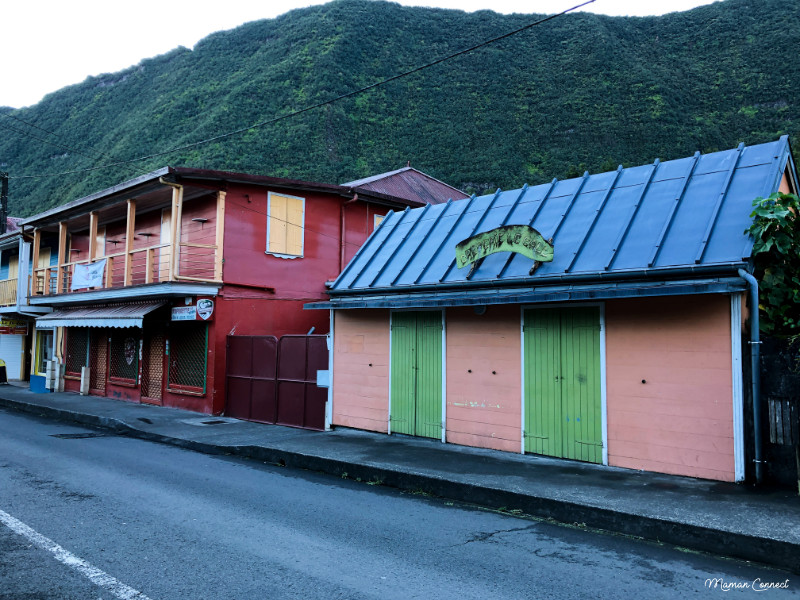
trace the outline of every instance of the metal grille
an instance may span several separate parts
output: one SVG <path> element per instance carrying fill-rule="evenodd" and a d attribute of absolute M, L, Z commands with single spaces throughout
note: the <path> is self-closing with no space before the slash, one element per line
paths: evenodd
<path fill-rule="evenodd" d="M 67 328 L 65 360 L 65 369 L 66 373 L 80 375 L 83 367 L 88 365 L 89 349 L 89 331 L 84 328 Z"/>
<path fill-rule="evenodd" d="M 145 339 L 143 353 L 142 376 L 141 389 L 143 397 L 158 400 L 162 400 L 163 366 L 163 359 L 165 347 L 165 336 L 160 332 L 152 332 L 145 335 Z"/>
<path fill-rule="evenodd" d="M 169 354 L 169 371 L 168 388 L 173 391 L 187 391 L 204 393 L 206 382 L 207 326 L 203 324 L 175 324 L 171 330 Z"/>
<path fill-rule="evenodd" d="M 112 378 L 136 382 L 138 380 L 139 356 L 139 334 L 137 330 L 130 328 L 124 329 L 113 329 L 111 336 L 109 370 L 109 376 Z"/>
<path fill-rule="evenodd" d="M 91 389 L 105 392 L 105 388 L 107 372 L 108 352 L 107 331 L 103 329 L 92 329 L 90 347 L 90 385 Z"/>

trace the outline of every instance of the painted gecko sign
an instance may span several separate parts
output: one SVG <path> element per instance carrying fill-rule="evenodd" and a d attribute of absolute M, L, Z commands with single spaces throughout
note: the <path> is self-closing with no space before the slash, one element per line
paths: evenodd
<path fill-rule="evenodd" d="M 552 262 L 554 255 L 554 247 L 535 229 L 526 225 L 507 225 L 485 232 L 464 240 L 456 245 L 456 254 L 457 266 L 460 268 L 498 252 L 513 252 L 522 254 L 537 262 Z"/>

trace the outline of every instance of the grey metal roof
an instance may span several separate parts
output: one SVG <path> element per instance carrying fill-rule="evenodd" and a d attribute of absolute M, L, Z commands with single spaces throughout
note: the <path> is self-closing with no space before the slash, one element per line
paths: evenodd
<path fill-rule="evenodd" d="M 652 280 L 729 272 L 746 264 L 754 244 L 745 231 L 751 223 L 752 200 L 777 191 L 787 162 L 796 179 L 787 136 L 778 141 L 673 160 L 570 179 L 463 200 L 389 214 L 333 284 L 330 293 L 333 298 L 345 294 L 363 295 L 508 285 L 587 282 L 642 277 Z M 547 239 L 553 238 L 555 253 L 553 262 L 542 264 L 532 276 L 528 274 L 533 262 L 520 254 L 500 253 L 489 255 L 468 279 L 469 267 L 456 268 L 454 247 L 458 242 L 485 231 L 511 224 L 531 225 Z"/>

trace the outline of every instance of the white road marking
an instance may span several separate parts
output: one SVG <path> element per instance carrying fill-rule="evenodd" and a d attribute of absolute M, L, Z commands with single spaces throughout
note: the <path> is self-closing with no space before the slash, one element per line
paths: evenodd
<path fill-rule="evenodd" d="M 40 534 L 25 524 L 0 509 L 0 521 L 13 531 L 27 539 L 37 546 L 49 552 L 60 562 L 78 571 L 96 585 L 106 590 L 121 600 L 150 600 L 146 595 L 126 585 L 82 559 L 74 555 L 48 538 Z"/>

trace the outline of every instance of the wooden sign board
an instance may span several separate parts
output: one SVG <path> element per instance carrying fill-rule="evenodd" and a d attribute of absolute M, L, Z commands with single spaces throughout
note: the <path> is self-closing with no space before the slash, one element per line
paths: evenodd
<path fill-rule="evenodd" d="M 456 261 L 459 268 L 483 259 L 487 256 L 499 252 L 513 252 L 522 254 L 537 262 L 552 262 L 554 255 L 554 247 L 535 229 L 526 225 L 507 225 L 485 232 L 464 240 L 456 245 Z"/>

